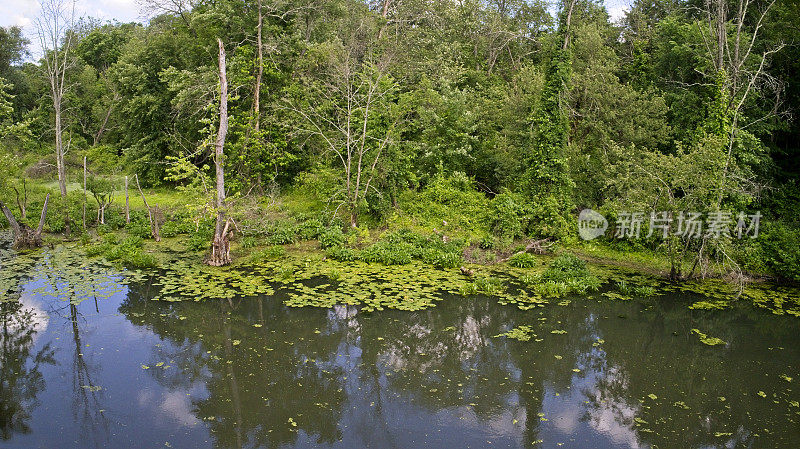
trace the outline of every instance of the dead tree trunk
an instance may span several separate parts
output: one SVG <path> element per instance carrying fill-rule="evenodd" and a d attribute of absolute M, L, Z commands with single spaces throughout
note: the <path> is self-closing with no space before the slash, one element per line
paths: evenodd
<path fill-rule="evenodd" d="M 88 157 L 84 156 L 83 165 L 83 227 L 85 231 L 87 228 L 86 220 L 87 198 L 87 158 Z"/>
<path fill-rule="evenodd" d="M 45 200 L 41 214 L 39 224 L 36 230 L 32 229 L 23 223 L 19 223 L 15 218 L 12 213 L 1 200 L 0 203 L 0 208 L 8 221 L 12 230 L 13 240 L 13 246 L 18 249 L 27 248 L 36 248 L 41 247 L 42 243 L 41 236 L 45 220 L 50 194 L 48 193 Z"/>
<path fill-rule="evenodd" d="M 143 201 L 143 203 L 148 213 L 148 217 L 151 228 L 151 234 L 156 242 L 160 242 L 160 236 L 159 229 L 157 221 L 157 217 L 154 217 L 153 210 L 149 206 L 147 202 L 144 194 L 140 186 L 138 179 L 138 174 L 135 175 L 136 184 Z"/>
<path fill-rule="evenodd" d="M 215 145 L 215 154 L 216 184 L 217 188 L 216 207 L 217 214 L 215 231 L 210 254 L 205 263 L 214 266 L 223 266 L 231 263 L 230 248 L 229 220 L 225 216 L 224 156 L 224 145 L 228 127 L 227 98 L 226 56 L 224 46 L 220 38 L 218 39 L 219 53 L 220 106 L 219 110 L 220 122 Z"/>
<path fill-rule="evenodd" d="M 126 224 L 130 223 L 130 215 L 129 202 L 128 181 L 128 176 L 125 176 L 125 212 Z"/>

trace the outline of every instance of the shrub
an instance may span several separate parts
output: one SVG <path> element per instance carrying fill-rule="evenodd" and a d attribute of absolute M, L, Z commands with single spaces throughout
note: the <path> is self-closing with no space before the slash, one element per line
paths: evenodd
<path fill-rule="evenodd" d="M 244 236 L 241 241 L 241 246 L 244 248 L 252 248 L 256 246 L 257 246 L 257 239 L 253 236 Z"/>
<path fill-rule="evenodd" d="M 495 239 L 493 236 L 489 235 L 484 235 L 481 239 L 479 243 L 479 247 L 483 249 L 492 249 L 494 248 L 496 244 Z"/>
<path fill-rule="evenodd" d="M 505 191 L 495 196 L 491 203 L 492 209 L 492 219 L 491 226 L 492 230 L 496 235 L 514 238 L 525 236 L 529 219 L 527 208 L 525 206 L 525 201 L 522 195 L 505 190 Z"/>
<path fill-rule="evenodd" d="M 187 249 L 194 251 L 204 251 L 209 249 L 211 244 L 211 238 L 199 233 L 196 234 L 192 234 L 186 243 Z"/>
<path fill-rule="evenodd" d="M 422 252 L 421 259 L 425 262 L 437 268 L 443 269 L 450 268 L 455 268 L 461 265 L 462 261 L 462 256 L 460 252 L 453 252 L 447 251 L 437 248 L 428 248 Z"/>
<path fill-rule="evenodd" d="M 395 243 L 387 241 L 379 241 L 361 251 L 361 259 L 366 262 L 377 262 L 386 265 L 400 265 L 410 263 L 412 259 L 411 252 L 411 248 L 409 244 L 404 242 Z"/>
<path fill-rule="evenodd" d="M 287 244 L 294 243 L 295 241 L 298 229 L 294 224 L 286 222 L 277 222 L 269 232 L 268 239 L 267 239 L 270 244 Z"/>
<path fill-rule="evenodd" d="M 285 251 L 284 247 L 275 245 L 276 246 L 271 246 L 256 252 L 255 252 L 250 256 L 250 260 L 255 263 L 267 260 L 276 260 L 281 258 L 285 255 Z"/>
<path fill-rule="evenodd" d="M 340 227 L 331 227 L 325 228 L 320 232 L 319 237 L 319 241 L 322 248 L 329 248 L 338 247 L 344 244 L 345 240 L 345 236 Z"/>
<path fill-rule="evenodd" d="M 348 262 L 358 260 L 359 256 L 358 252 L 352 249 L 339 246 L 335 246 L 327 249 L 326 254 L 329 257 L 335 260 L 343 261 Z"/>
<path fill-rule="evenodd" d="M 162 237 L 168 238 L 183 234 L 191 234 L 195 229 L 195 224 L 190 219 L 182 217 L 175 217 L 165 222 L 160 229 L 160 233 Z"/>
<path fill-rule="evenodd" d="M 600 281 L 588 271 L 585 261 L 570 253 L 565 253 L 560 255 L 551 262 L 549 266 L 539 278 L 538 283 L 534 286 L 534 290 L 543 296 L 555 296 L 557 297 L 572 293 L 584 293 L 588 291 L 594 291 L 598 289 L 600 285 Z"/>
<path fill-rule="evenodd" d="M 319 237 L 324 228 L 322 221 L 319 219 L 308 219 L 301 223 L 298 229 L 298 233 L 301 239 L 306 240 L 311 240 L 315 239 Z"/>
<path fill-rule="evenodd" d="M 131 221 L 130 223 L 126 224 L 125 228 L 128 234 L 134 236 L 144 239 L 150 238 L 152 235 L 150 225 L 141 221 Z"/>
<path fill-rule="evenodd" d="M 110 261 L 117 261 L 126 266 L 134 268 L 146 268 L 157 266 L 156 260 L 152 255 L 144 253 L 142 249 L 143 245 L 142 239 L 137 236 L 129 236 L 117 243 L 116 237 L 112 234 L 107 234 L 104 238 L 103 243 L 87 248 L 87 255 L 94 256 L 102 255 Z"/>
<path fill-rule="evenodd" d="M 489 276 L 487 277 L 476 277 L 473 282 L 468 283 L 462 286 L 459 293 L 466 295 L 473 294 L 483 294 L 492 295 L 502 293 L 505 289 L 504 282 L 498 278 Z"/>
<path fill-rule="evenodd" d="M 530 268 L 536 265 L 536 258 L 532 254 L 524 252 L 514 254 L 508 261 L 508 264 L 514 267 L 521 268 Z"/>

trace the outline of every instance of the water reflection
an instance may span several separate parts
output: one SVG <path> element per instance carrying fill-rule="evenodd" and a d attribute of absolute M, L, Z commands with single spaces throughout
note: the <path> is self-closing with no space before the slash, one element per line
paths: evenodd
<path fill-rule="evenodd" d="M 53 347 L 48 343 L 35 348 L 34 344 L 40 333 L 47 327 L 48 317 L 41 309 L 18 297 L 14 300 L 0 302 L 0 439 L 8 440 L 18 433 L 26 434 L 31 432 L 30 420 L 31 414 L 39 404 L 36 395 L 46 387 L 45 379 L 40 369 L 42 365 L 53 364 Z"/>
<path fill-rule="evenodd" d="M 413 313 L 389 311 L 365 314 L 348 305 L 328 309 L 290 309 L 283 306 L 281 296 L 199 302 L 167 303 L 148 300 L 158 293 L 157 277 L 123 286 L 118 275 L 103 267 L 84 266 L 66 274 L 46 259 L 39 262 L 40 274 L 24 279 L 20 301 L 2 302 L 3 336 L 2 375 L 2 436 L 9 447 L 205 447 L 228 448 L 279 447 L 548 447 L 622 448 L 795 447 L 800 441 L 800 395 L 793 384 L 800 382 L 797 319 L 771 316 L 744 306 L 727 312 L 705 313 L 688 310 L 686 298 L 677 297 L 649 302 L 611 302 L 577 298 L 568 304 L 522 312 L 485 298 L 447 298 L 432 309 Z M 495 336 L 517 325 L 532 325 L 537 337 L 526 343 Z M 703 346 L 689 330 L 699 328 L 730 343 L 724 348 Z"/>

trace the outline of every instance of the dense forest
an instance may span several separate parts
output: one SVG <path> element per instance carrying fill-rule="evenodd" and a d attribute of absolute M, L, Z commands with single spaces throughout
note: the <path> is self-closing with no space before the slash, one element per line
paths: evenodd
<path fill-rule="evenodd" d="M 52 192 L 45 230 L 77 236 L 126 224 L 119 195 L 124 185 L 156 195 L 182 194 L 194 199 L 166 212 L 167 216 L 215 216 L 227 204 L 246 238 L 260 219 L 252 204 L 281 209 L 297 222 L 312 218 L 349 234 L 405 228 L 460 237 L 464 246 L 511 247 L 523 238 L 578 246 L 576 219 L 581 209 L 592 208 L 614 221 L 622 211 L 649 211 L 714 213 L 719 210 L 763 216 L 758 238 L 683 238 L 672 231 L 635 240 L 603 237 L 600 243 L 610 248 L 657 253 L 671 261 L 673 279 L 692 277 L 714 262 L 728 270 L 800 281 L 800 185 L 800 124 L 794 117 L 800 106 L 800 2 L 796 0 L 636 0 L 620 20 L 612 20 L 602 1 L 569 0 L 556 4 L 535 0 L 444 1 L 398 0 L 144 0 L 142 6 L 150 18 L 147 23 L 106 23 L 74 16 L 69 2 L 47 0 L 38 22 L 35 46 L 18 27 L 0 28 L 0 198 L 17 219 L 35 226 L 46 193 Z M 224 185 L 219 192 L 214 180 L 224 171 Z"/>

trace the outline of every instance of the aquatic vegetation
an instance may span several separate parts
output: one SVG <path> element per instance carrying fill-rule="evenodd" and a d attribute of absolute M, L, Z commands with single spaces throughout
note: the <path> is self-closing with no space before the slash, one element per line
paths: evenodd
<path fill-rule="evenodd" d="M 504 337 L 521 341 L 529 341 L 537 336 L 533 331 L 533 327 L 526 325 L 522 325 L 512 329 L 508 331 L 494 336 L 494 338 Z"/>
<path fill-rule="evenodd" d="M 728 343 L 718 338 L 714 337 L 710 337 L 704 333 L 697 329 L 692 329 L 690 333 L 697 335 L 700 339 L 701 342 L 707 345 L 711 346 L 720 345 L 724 345 Z"/>
<path fill-rule="evenodd" d="M 697 310 L 722 310 L 730 307 L 730 302 L 722 300 L 701 300 L 703 301 L 698 301 L 689 306 L 690 309 Z"/>
<path fill-rule="evenodd" d="M 136 268 L 154 268 L 157 264 L 155 257 L 143 251 L 143 241 L 141 237 L 137 236 L 129 236 L 118 243 L 115 234 L 106 234 L 102 243 L 92 246 L 87 247 L 86 254 L 91 257 L 101 256 L 110 261 L 116 261 L 127 267 Z"/>
<path fill-rule="evenodd" d="M 359 260 L 360 255 L 358 251 L 348 248 L 340 246 L 336 246 L 326 249 L 326 255 L 332 259 L 345 262 L 349 262 Z"/>
<path fill-rule="evenodd" d="M 248 235 L 241 238 L 241 246 L 244 248 L 252 248 L 256 247 L 258 243 L 257 239 L 253 236 Z"/>
<path fill-rule="evenodd" d="M 527 277 L 523 280 L 539 295 L 545 297 L 560 297 L 575 293 L 581 294 L 598 290 L 601 284 L 600 280 L 589 272 L 584 261 L 569 253 L 565 253 L 554 259 L 543 273 L 536 277 Z"/>
<path fill-rule="evenodd" d="M 360 255 L 360 259 L 366 262 L 375 263 L 380 263 L 386 265 L 402 265 L 410 263 L 412 259 L 411 251 L 412 249 L 410 244 L 403 242 L 383 241 L 379 241 L 361 251 Z"/>
<path fill-rule="evenodd" d="M 250 256 L 250 260 L 252 263 L 256 263 L 267 260 L 274 260 L 279 259 L 285 256 L 286 252 L 285 248 L 277 245 L 273 245 L 257 251 L 253 252 Z"/>
<path fill-rule="evenodd" d="M 497 295 L 505 291 L 505 285 L 504 281 L 496 277 L 488 276 L 478 276 L 471 282 L 465 284 L 460 288 L 459 292 L 464 295 L 480 294 L 493 295 Z"/>
<path fill-rule="evenodd" d="M 508 264 L 514 267 L 521 268 L 530 268 L 536 266 L 536 257 L 529 253 L 525 252 L 515 253 L 508 261 Z"/>

